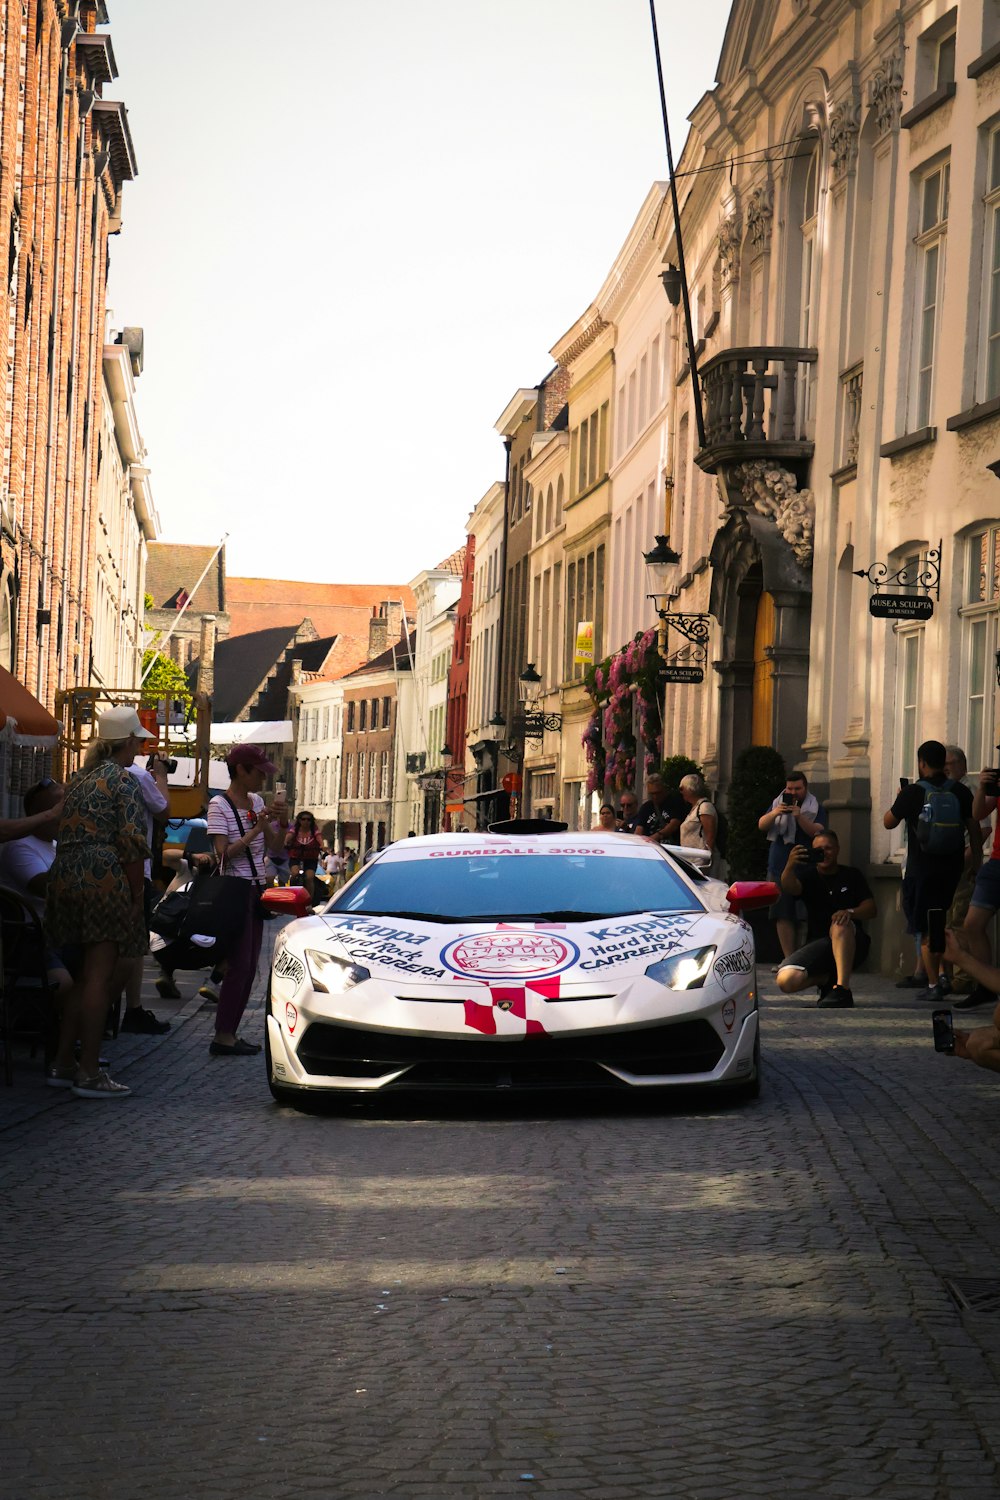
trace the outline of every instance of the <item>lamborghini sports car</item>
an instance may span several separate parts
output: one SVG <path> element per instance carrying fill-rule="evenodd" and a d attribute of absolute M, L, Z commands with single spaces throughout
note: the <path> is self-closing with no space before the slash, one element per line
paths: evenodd
<path fill-rule="evenodd" d="M 753 1096 L 759 1088 L 758 1006 L 753 933 L 740 912 L 775 898 L 773 885 L 724 885 L 703 875 L 686 850 L 671 850 L 622 833 L 549 831 L 543 824 L 512 822 L 499 832 L 409 838 L 393 844 L 362 868 L 319 913 L 290 922 L 278 935 L 273 954 L 266 1027 L 267 1077 L 276 1100 L 293 1103 L 319 1093 L 359 1094 L 477 1090 L 629 1090 L 711 1085 Z"/>

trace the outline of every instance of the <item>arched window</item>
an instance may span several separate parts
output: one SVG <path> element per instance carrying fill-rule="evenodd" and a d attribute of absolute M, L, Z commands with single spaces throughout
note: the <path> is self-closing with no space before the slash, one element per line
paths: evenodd
<path fill-rule="evenodd" d="M 556 499 L 556 509 L 555 522 L 556 526 L 562 524 L 564 503 L 564 481 L 562 475 L 560 475 L 557 482 Z"/>
<path fill-rule="evenodd" d="M 550 482 L 547 490 L 545 508 L 545 532 L 548 533 L 552 531 L 554 524 L 554 491 Z"/>
<path fill-rule="evenodd" d="M 13 604 L 9 578 L 5 578 L 0 586 L 0 665 L 13 674 L 14 666 L 14 641 Z"/>

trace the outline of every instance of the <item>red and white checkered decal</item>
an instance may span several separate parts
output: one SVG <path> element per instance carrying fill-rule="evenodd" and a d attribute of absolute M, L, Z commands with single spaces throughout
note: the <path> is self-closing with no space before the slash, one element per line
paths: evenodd
<path fill-rule="evenodd" d="M 509 1034 L 516 1035 L 547 1035 L 541 1022 L 527 1016 L 527 1003 L 529 994 L 548 1000 L 559 999 L 561 981 L 558 977 L 529 981 L 522 985 L 484 985 L 491 997 L 490 1003 L 467 1000 L 464 1004 L 465 1025 L 485 1035 Z"/>

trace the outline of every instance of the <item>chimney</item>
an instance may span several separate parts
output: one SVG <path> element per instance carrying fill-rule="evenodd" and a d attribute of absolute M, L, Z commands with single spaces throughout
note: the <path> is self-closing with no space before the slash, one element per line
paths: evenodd
<path fill-rule="evenodd" d="M 380 614 L 385 616 L 387 623 L 387 632 L 389 640 L 394 641 L 399 640 L 403 632 L 402 623 L 403 611 L 401 602 L 389 600 L 381 603 L 379 608 Z"/>
<path fill-rule="evenodd" d="M 197 693 L 212 697 L 214 690 L 214 660 L 216 640 L 216 616 L 210 612 L 201 616 L 199 660 L 197 672 Z"/>
<path fill-rule="evenodd" d="M 302 658 L 293 657 L 291 663 L 291 683 L 294 685 L 301 683 L 303 675 L 303 667 Z"/>
<path fill-rule="evenodd" d="M 389 644 L 388 625 L 388 620 L 380 608 L 377 613 L 373 607 L 372 617 L 369 622 L 369 638 L 367 660 L 370 661 L 387 649 Z"/>

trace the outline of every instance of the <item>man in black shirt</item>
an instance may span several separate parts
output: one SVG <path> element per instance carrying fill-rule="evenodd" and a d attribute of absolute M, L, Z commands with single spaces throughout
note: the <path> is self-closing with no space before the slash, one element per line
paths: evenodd
<path fill-rule="evenodd" d="M 637 831 L 638 815 L 638 803 L 635 793 L 630 790 L 625 790 L 621 796 L 618 817 L 618 831 L 632 834 Z"/>
<path fill-rule="evenodd" d="M 679 791 L 671 792 L 667 790 L 662 775 L 654 772 L 647 781 L 648 800 L 641 805 L 636 816 L 635 832 L 659 843 L 673 843 L 677 840 L 681 823 L 687 815 L 688 807 Z"/>
<path fill-rule="evenodd" d="M 784 960 L 777 974 L 778 987 L 785 993 L 797 993 L 812 983 L 819 985 L 819 1006 L 826 1008 L 851 1008 L 854 1002 L 849 983 L 855 963 L 864 961 L 871 943 L 861 923 L 876 916 L 876 904 L 863 874 L 856 868 L 838 865 L 839 841 L 835 833 L 826 829 L 815 837 L 810 850 L 801 845 L 793 846 L 781 878 L 782 890 L 789 896 L 802 898 L 807 912 L 807 943 Z"/>
<path fill-rule="evenodd" d="M 950 908 L 963 871 L 966 857 L 966 833 L 974 861 L 979 865 L 982 855 L 982 830 L 972 814 L 973 795 L 962 782 L 949 780 L 945 773 L 946 747 L 938 741 L 925 741 L 917 750 L 919 781 L 901 788 L 891 808 L 883 815 L 884 828 L 893 829 L 905 820 L 907 832 L 907 860 L 903 886 L 903 901 L 914 930 L 922 935 L 922 958 L 929 986 L 915 998 L 940 1004 L 947 993 L 940 980 L 941 954 L 929 951 L 927 911 Z"/>

